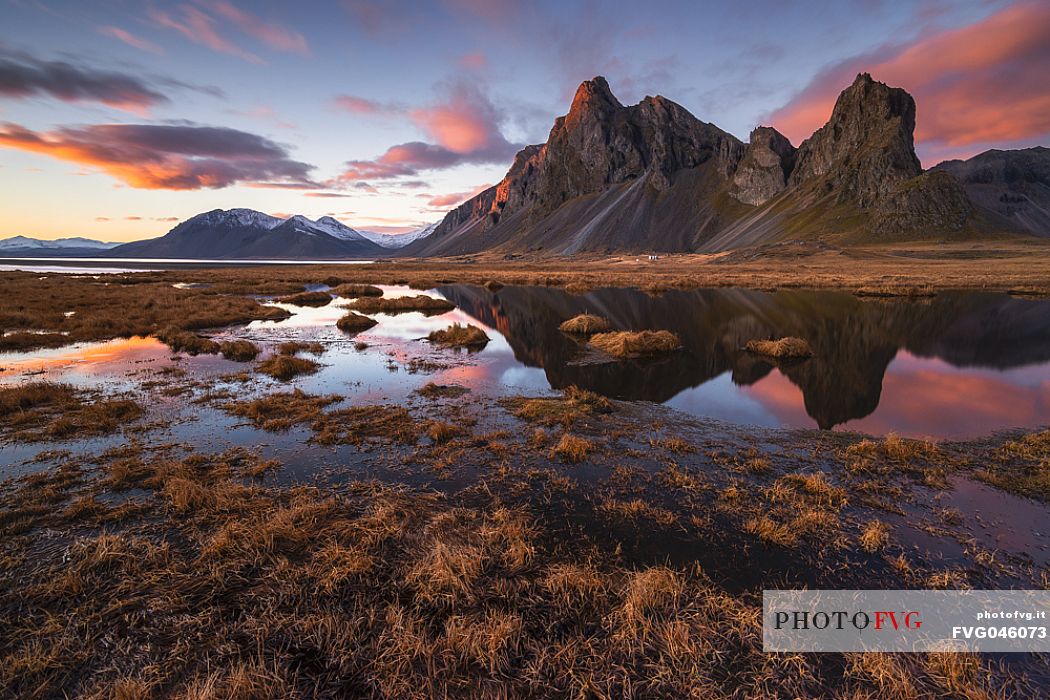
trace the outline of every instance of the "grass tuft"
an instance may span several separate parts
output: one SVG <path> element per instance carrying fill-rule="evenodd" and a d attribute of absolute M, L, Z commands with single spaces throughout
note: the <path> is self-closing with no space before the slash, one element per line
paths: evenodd
<path fill-rule="evenodd" d="M 795 337 L 787 337 L 776 340 L 750 340 L 744 348 L 749 352 L 778 359 L 801 358 L 807 358 L 813 355 L 812 348 L 806 340 Z"/>
<path fill-rule="evenodd" d="M 219 350 L 223 356 L 227 359 L 239 362 L 249 362 L 254 360 L 262 350 L 254 343 L 250 341 L 242 339 L 236 340 L 224 341 L 219 345 Z"/>
<path fill-rule="evenodd" d="M 472 349 L 479 349 L 485 346 L 490 339 L 482 329 L 472 325 L 462 325 L 455 323 L 442 330 L 432 331 L 428 336 L 428 340 L 433 344 L 448 347 L 458 347 Z"/>
<path fill-rule="evenodd" d="M 297 376 L 317 373 L 320 366 L 317 362 L 308 359 L 284 355 L 274 355 L 260 363 L 256 368 L 261 372 L 281 381 L 288 381 Z"/>
<path fill-rule="evenodd" d="M 375 326 L 378 322 L 373 318 L 350 311 L 336 322 L 337 329 L 347 333 L 356 333 L 365 331 Z"/>
<path fill-rule="evenodd" d="M 636 332 L 625 331 L 594 334 L 590 339 L 590 344 L 614 357 L 621 359 L 651 356 L 673 351 L 681 348 L 681 343 L 677 335 L 666 330 L 654 331 L 645 331 Z"/>
<path fill-rule="evenodd" d="M 581 314 L 567 320 L 560 324 L 559 330 L 566 333 L 583 335 L 588 334 L 607 332 L 611 327 L 608 321 L 604 318 L 596 315 L 586 314 Z"/>

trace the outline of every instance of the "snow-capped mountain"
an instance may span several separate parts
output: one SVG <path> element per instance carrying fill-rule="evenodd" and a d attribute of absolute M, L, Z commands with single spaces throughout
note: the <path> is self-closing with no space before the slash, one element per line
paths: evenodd
<path fill-rule="evenodd" d="M 358 232 L 328 216 L 314 221 L 302 215 L 296 215 L 283 219 L 248 209 L 211 210 L 184 221 L 160 238 L 126 244 L 114 249 L 111 255 L 127 257 L 249 259 L 265 258 L 284 259 L 371 259 L 388 255 L 388 250 L 369 240 Z"/>
<path fill-rule="evenodd" d="M 80 237 L 72 237 L 49 240 L 37 239 L 20 235 L 0 240 L 0 251 L 20 250 L 25 251 L 33 250 L 46 251 L 51 251 L 70 248 L 82 250 L 88 249 L 93 250 L 107 250 L 120 245 L 120 243 L 106 242 Z"/>
<path fill-rule="evenodd" d="M 396 249 L 404 247 L 411 243 L 428 236 L 436 229 L 440 222 L 434 222 L 418 229 L 404 233 L 398 234 L 387 234 L 368 231 L 358 231 L 357 233 L 380 246 L 390 249 Z"/>
<path fill-rule="evenodd" d="M 0 241 L 0 256 L 52 255 L 81 256 L 96 254 L 117 257 L 139 257 L 205 259 L 269 258 L 280 259 L 370 259 L 393 256 L 394 251 L 432 233 L 437 223 L 403 234 L 384 234 L 354 229 L 327 215 L 314 221 L 303 215 L 295 215 L 284 219 L 247 208 L 226 209 L 218 209 L 202 213 L 182 222 L 162 237 L 124 244 L 102 242 L 84 238 L 69 238 L 47 241 L 18 236 Z"/>

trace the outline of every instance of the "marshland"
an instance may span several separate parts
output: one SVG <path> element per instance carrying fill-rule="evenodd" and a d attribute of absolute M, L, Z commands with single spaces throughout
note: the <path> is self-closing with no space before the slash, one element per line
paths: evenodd
<path fill-rule="evenodd" d="M 0 272 L 0 569 L 0 697 L 171 697 L 1040 697 L 1050 682 L 1050 668 L 1040 655 L 892 654 L 763 654 L 760 615 L 763 588 L 1045 588 L 1050 582 L 1046 527 L 1050 518 L 1050 307 L 1043 281 L 1004 269 L 995 285 L 961 284 L 952 257 L 940 284 L 919 284 L 905 264 L 892 279 L 874 263 L 853 287 L 838 286 L 822 262 L 791 283 L 747 277 L 746 260 L 688 276 L 674 261 L 639 272 L 631 260 L 545 272 L 526 263 L 456 262 L 100 273 Z"/>

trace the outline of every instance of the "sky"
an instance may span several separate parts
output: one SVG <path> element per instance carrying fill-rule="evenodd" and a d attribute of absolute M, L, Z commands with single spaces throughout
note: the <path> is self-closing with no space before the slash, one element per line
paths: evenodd
<path fill-rule="evenodd" d="M 660 93 L 745 141 L 753 127 L 774 125 L 797 145 L 829 118 L 837 94 L 861 71 L 913 93 L 918 105 L 916 145 L 924 166 L 993 149 L 1050 145 L 1050 1 L 844 0 L 835 3 L 762 0 L 751 2 L 440 0 L 432 2 L 341 0 L 292 3 L 275 1 L 0 0 L 0 236 L 87 237 L 120 242 L 162 235 L 178 222 L 208 209 L 246 207 L 277 215 L 333 216 L 354 228 L 400 233 L 440 219 L 445 211 L 501 179 L 519 147 L 544 141 L 555 117 L 564 113 L 579 82 L 603 74 L 624 105 Z"/>

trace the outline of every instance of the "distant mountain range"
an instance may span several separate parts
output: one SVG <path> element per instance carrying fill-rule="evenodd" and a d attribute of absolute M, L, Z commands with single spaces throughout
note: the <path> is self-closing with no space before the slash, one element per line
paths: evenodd
<path fill-rule="evenodd" d="M 755 128 L 746 144 L 714 125 L 700 121 L 681 106 L 663 97 L 647 97 L 635 106 L 622 106 L 601 76 L 580 84 L 567 115 L 556 119 L 546 142 L 520 150 L 504 179 L 448 213 L 432 235 L 405 248 L 405 256 L 441 256 L 482 252 L 556 254 L 627 251 L 711 252 L 794 239 L 819 239 L 840 244 L 916 239 L 952 239 L 999 233 L 1026 233 L 1050 237 L 1050 151 L 1042 147 L 1016 151 L 990 151 L 967 161 L 951 161 L 924 172 L 914 151 L 915 101 L 908 93 L 861 74 L 839 96 L 829 122 L 797 147 L 772 127 Z"/>
<path fill-rule="evenodd" d="M 98 242 L 80 238 L 45 241 L 20 236 L 0 241 L 0 257 L 34 256 L 87 256 L 134 258 L 230 259 L 369 259 L 392 256 L 398 249 L 433 233 L 437 223 L 403 234 L 384 234 L 353 229 L 328 216 L 313 220 L 299 214 L 283 219 L 250 209 L 211 210 L 182 222 L 162 237 L 122 244 Z"/>
<path fill-rule="evenodd" d="M 567 114 L 556 119 L 546 142 L 521 149 L 503 180 L 447 213 L 441 222 L 398 236 L 355 230 L 328 216 L 313 221 L 301 215 L 281 219 L 248 209 L 215 210 L 190 218 L 159 238 L 118 245 L 83 239 L 47 242 L 20 237 L 0 242 L 0 256 L 93 254 L 118 257 L 203 258 L 369 259 L 394 256 L 423 257 L 480 253 L 556 255 L 623 252 L 713 252 L 789 240 L 820 240 L 841 245 L 907 240 L 952 240 L 1002 234 L 1025 234 L 1050 237 L 1050 149 L 1040 147 L 1010 151 L 991 150 L 965 161 L 946 161 L 924 172 L 914 151 L 915 101 L 908 93 L 861 74 L 839 95 L 829 122 L 796 147 L 773 127 L 756 127 L 746 144 L 714 125 L 700 121 L 681 106 L 661 96 L 647 97 L 634 106 L 622 106 L 601 76 L 580 84 Z"/>
<path fill-rule="evenodd" d="M 8 256 L 14 253 L 29 256 L 53 256 L 58 255 L 81 256 L 91 256 L 114 248 L 122 244 L 114 242 L 106 242 L 80 237 L 75 237 L 46 240 L 31 238 L 23 236 L 15 236 L 10 238 L 0 240 L 0 256 Z"/>

